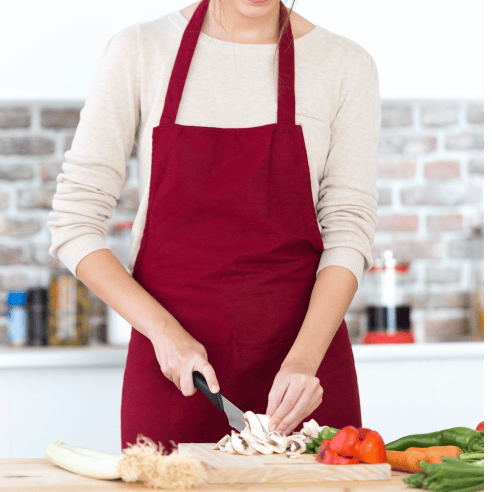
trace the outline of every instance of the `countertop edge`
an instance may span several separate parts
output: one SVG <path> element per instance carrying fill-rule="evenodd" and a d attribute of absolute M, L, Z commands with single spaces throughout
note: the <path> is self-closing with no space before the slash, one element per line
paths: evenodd
<path fill-rule="evenodd" d="M 48 368 L 109 367 L 125 367 L 128 347 L 95 345 L 83 347 L 40 347 L 0 348 L 0 369 Z M 419 360 L 468 359 L 475 360 L 484 358 L 484 342 L 452 342 L 448 343 L 393 344 L 375 345 L 353 345 L 353 351 L 355 362 L 382 362 L 398 360 L 403 361 Z"/>

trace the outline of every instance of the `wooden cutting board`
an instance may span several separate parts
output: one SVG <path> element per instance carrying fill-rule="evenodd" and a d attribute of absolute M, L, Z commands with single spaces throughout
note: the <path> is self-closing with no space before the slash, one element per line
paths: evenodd
<path fill-rule="evenodd" d="M 289 458 L 282 454 L 243 456 L 245 455 L 232 455 L 226 452 L 211 449 L 216 443 L 178 443 L 178 453 L 188 452 L 200 460 L 205 470 L 204 478 L 207 483 L 214 484 L 270 484 L 304 482 L 349 481 L 385 480 L 391 479 L 391 467 L 388 463 L 380 464 L 333 465 L 325 465 L 316 461 L 314 454 L 301 454 L 298 459 Z"/>

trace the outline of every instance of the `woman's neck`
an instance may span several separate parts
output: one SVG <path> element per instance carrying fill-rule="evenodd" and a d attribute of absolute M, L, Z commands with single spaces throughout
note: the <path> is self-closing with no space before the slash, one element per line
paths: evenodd
<path fill-rule="evenodd" d="M 278 21 L 279 17 L 278 4 L 272 4 L 272 8 L 263 12 L 261 16 L 246 15 L 238 9 L 234 7 L 233 2 L 211 0 L 203 23 L 202 32 L 213 38 L 236 43 L 259 44 L 276 44 L 278 35 Z M 290 19 L 294 38 L 301 37 L 316 26 L 294 12 L 292 12 Z M 200 1 L 180 10 L 187 20 L 190 20 Z"/>

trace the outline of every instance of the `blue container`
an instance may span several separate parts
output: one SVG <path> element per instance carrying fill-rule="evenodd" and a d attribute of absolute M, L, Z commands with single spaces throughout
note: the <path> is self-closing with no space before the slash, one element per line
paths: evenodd
<path fill-rule="evenodd" d="M 27 344 L 27 311 L 26 307 L 27 297 L 27 291 L 9 291 L 6 296 L 6 302 L 9 308 L 7 316 L 8 324 L 8 339 L 13 346 L 23 346 Z"/>

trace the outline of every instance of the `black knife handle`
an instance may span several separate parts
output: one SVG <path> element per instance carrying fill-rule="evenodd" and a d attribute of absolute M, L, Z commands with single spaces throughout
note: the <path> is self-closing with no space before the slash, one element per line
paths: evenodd
<path fill-rule="evenodd" d="M 201 373 L 197 371 L 193 371 L 192 375 L 193 379 L 194 386 L 202 392 L 220 411 L 224 412 L 224 408 L 222 400 L 222 395 L 220 390 L 218 393 L 212 393 L 204 377 Z"/>

